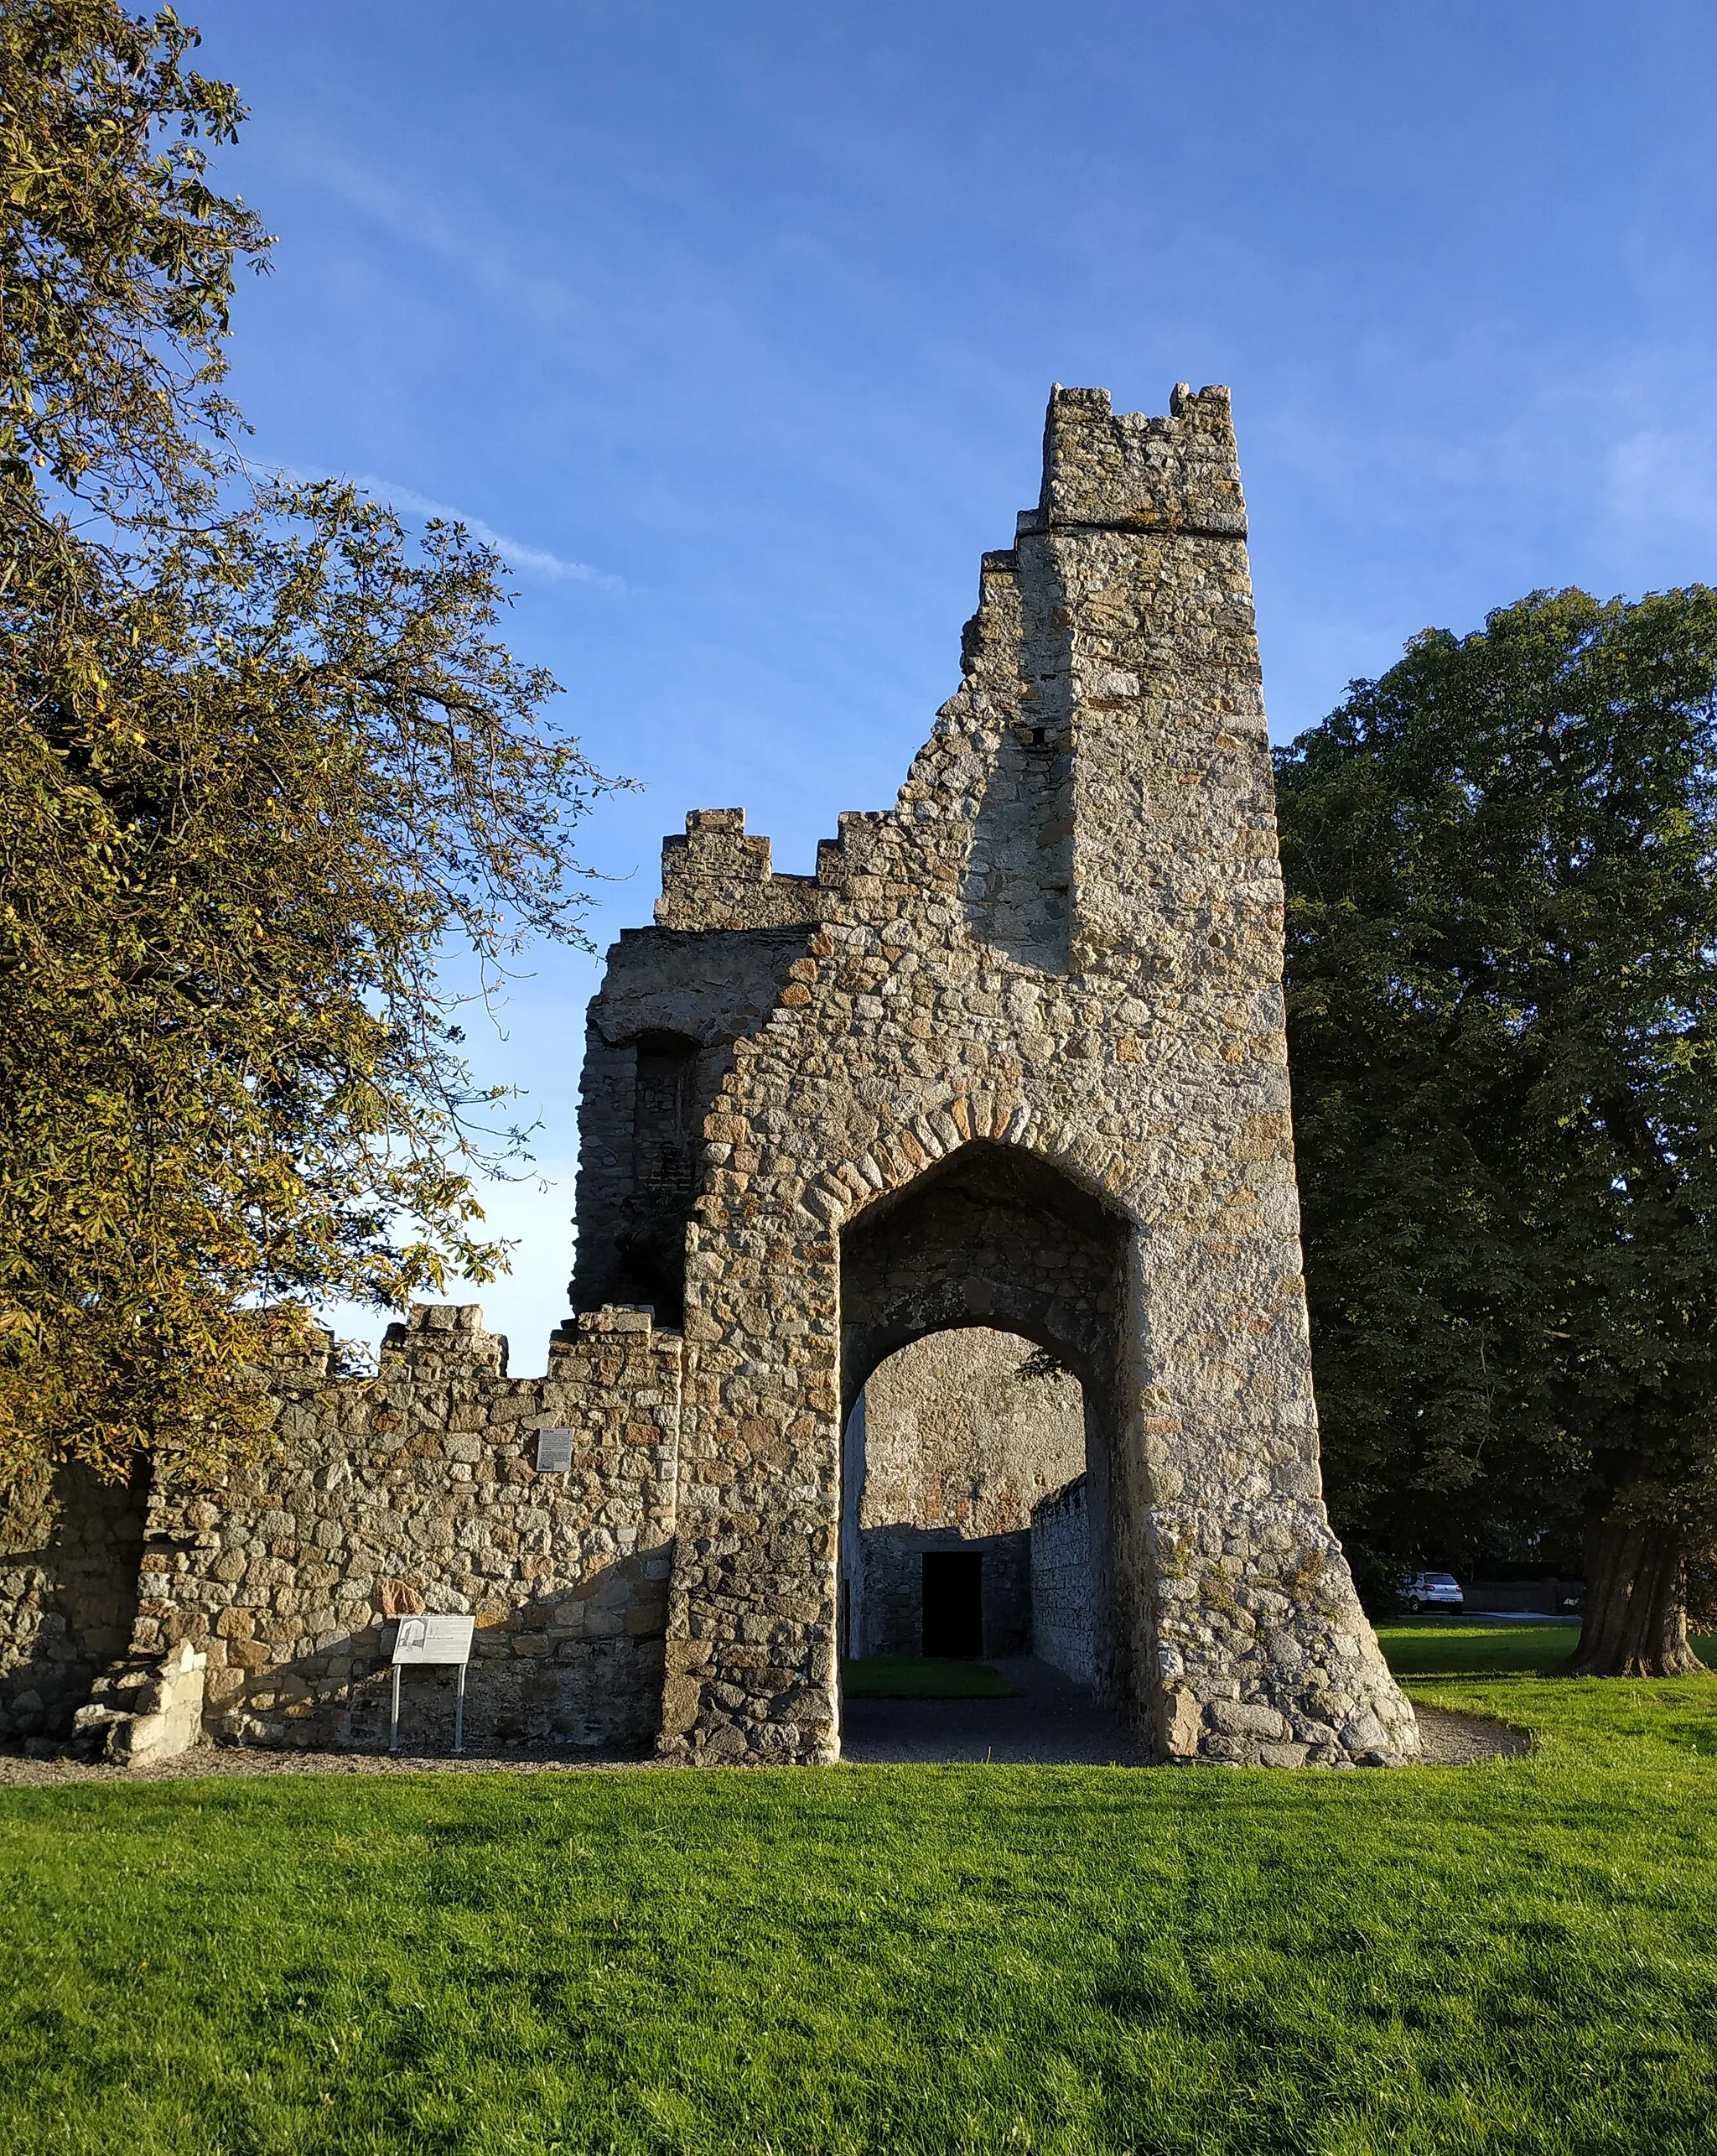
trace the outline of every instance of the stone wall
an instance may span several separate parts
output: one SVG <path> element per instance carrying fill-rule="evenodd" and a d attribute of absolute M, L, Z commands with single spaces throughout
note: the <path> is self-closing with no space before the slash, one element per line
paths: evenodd
<path fill-rule="evenodd" d="M 687 1239 L 682 1500 L 668 1618 L 663 1748 L 686 1760 L 815 1761 L 836 1756 L 842 1437 L 856 1383 L 916 1333 L 984 1317 L 1046 1345 L 1078 1373 L 1094 1417 L 1090 1508 L 1112 1622 L 1104 1666 L 1142 1736 L 1165 1758 L 1388 1762 L 1412 1752 L 1416 1727 L 1373 1640 L 1322 1504 L 1297 1215 L 1281 983 L 1282 896 L 1238 465 L 1227 391 L 1179 387 L 1166 417 L 1113 413 L 1103 391 L 1056 390 L 1046 420 L 1043 491 L 1009 549 L 984 557 L 978 610 L 962 639 L 962 680 L 886 813 L 852 818 L 792 893 L 804 942 L 765 1022 L 737 1037 L 703 1133 L 703 1176 Z M 755 850 L 677 921 L 748 919 L 775 887 Z M 915 1243 L 931 1234 L 940 1277 L 908 1281 Z M 962 1257 L 962 1216 L 978 1227 L 981 1250 Z"/>
<path fill-rule="evenodd" d="M 1009 1534 L 1028 1528 L 1037 1500 L 1084 1471 L 1086 1445 L 1082 1389 L 1075 1377 L 1049 1363 L 1027 1339 L 975 1325 L 929 1335 L 886 1359 L 864 1387 L 864 1472 L 858 1523 L 864 1530 L 898 1523 L 921 1527 L 952 1527 L 974 1538 Z"/>
<path fill-rule="evenodd" d="M 1029 1530 L 986 1537 L 969 1536 L 953 1528 L 918 1528 L 902 1523 L 862 1531 L 853 1651 L 864 1655 L 913 1657 L 937 1651 L 925 1638 L 923 1572 L 926 1553 L 959 1551 L 981 1558 L 981 1653 L 987 1657 L 1019 1655 L 1030 1653 L 1032 1626 L 1030 1540 Z"/>
<path fill-rule="evenodd" d="M 144 1496 L 141 1487 L 103 1483 L 85 1468 L 67 1468 L 49 1484 L 27 1483 L 15 1490 L 0 1520 L 0 1738 L 44 1741 L 65 1736 L 99 1673 L 127 1649 L 137 1608 L 137 1580 L 143 1537 Z"/>
<path fill-rule="evenodd" d="M 1094 1686 L 1097 1680 L 1096 1613 L 1092 1601 L 1092 1534 L 1086 1478 L 1083 1475 L 1041 1500 L 1033 1510 L 1030 1528 L 1030 1587 L 1032 1604 L 1032 1652 L 1080 1683 Z"/>
<path fill-rule="evenodd" d="M 698 1183 L 703 1125 L 731 1062 L 734 1039 L 764 1025 L 802 950 L 803 935 L 766 920 L 712 936 L 671 927 L 626 931 L 610 949 L 603 987 L 589 1006 L 581 1091 L 577 1261 L 571 1291 L 575 1309 L 634 1302 L 652 1307 L 660 1325 L 678 1326 L 682 1306 L 685 1233 Z M 667 917 L 678 922 L 703 886 L 694 875 L 708 846 L 760 845 L 766 868 L 768 841 L 743 839 L 743 814 L 731 811 L 737 829 L 707 830 L 696 817 L 677 855 L 670 841 L 663 863 L 688 862 Z M 661 1083 L 676 1049 L 682 1063 L 677 1098 L 670 1104 Z M 712 896 L 711 912 L 725 921 L 736 909 Z M 763 905 L 765 917 L 783 909 Z"/>
<path fill-rule="evenodd" d="M 1161 1758 L 1274 1764 L 1389 1763 L 1414 1751 L 1414 1717 L 1383 1664 L 1322 1504 L 1298 1223 L 1281 981 L 1282 894 L 1238 463 L 1227 391 L 1178 386 L 1167 416 L 1113 413 L 1105 391 L 1056 389 L 1045 418 L 1042 491 L 1009 548 L 984 556 L 959 683 L 889 811 L 843 815 L 812 876 L 780 877 L 739 810 L 695 811 L 667 848 L 656 926 L 622 936 L 592 1009 L 583 1101 L 576 1330 L 557 1338 L 546 1378 L 514 1380 L 475 1312 L 416 1312 L 370 1381 L 285 1375 L 276 1447 L 217 1492 L 153 1491 L 129 1666 L 112 1684 L 175 1727 L 199 1684 L 214 1728 L 265 1743 L 377 1742 L 391 1619 L 418 1608 L 474 1614 L 473 1739 L 643 1743 L 688 1763 L 813 1763 L 838 1756 L 843 1431 L 858 1395 L 889 1356 L 926 1335 L 985 1325 L 1045 1348 L 1082 1389 L 1096 1679 Z M 28 1535 L 11 1572 L 13 1660 L 78 1670 L 124 1592 L 70 1587 L 94 1525 Z M 417 1680 L 408 1727 L 439 1742 L 445 1705 Z M 568 1474 L 535 1464 L 539 1426 L 573 1432 Z M 995 1516 L 978 1484 L 967 1492 L 972 1529 Z"/>
<path fill-rule="evenodd" d="M 646 1748 L 657 1729 L 664 1610 L 676 1496 L 681 1342 L 653 1330 L 646 1312 L 604 1310 L 554 1339 L 547 1376 L 512 1380 L 505 1375 L 505 1342 L 482 1331 L 478 1310 L 427 1306 L 393 1332 L 374 1379 L 305 1378 L 287 1388 L 270 1454 L 210 1489 L 155 1488 L 148 1504 L 132 1660 L 150 1662 L 184 1641 L 205 1655 L 204 1725 L 215 1738 L 262 1744 L 375 1747 L 386 1742 L 392 1619 L 415 1611 L 473 1614 L 477 1623 L 465 1701 L 467 1741 Z M 450 1743 L 452 1675 L 408 1670 L 402 1686 L 402 1741 L 439 1749 Z M 540 1431 L 571 1432 L 569 1468 L 537 1468 Z"/>

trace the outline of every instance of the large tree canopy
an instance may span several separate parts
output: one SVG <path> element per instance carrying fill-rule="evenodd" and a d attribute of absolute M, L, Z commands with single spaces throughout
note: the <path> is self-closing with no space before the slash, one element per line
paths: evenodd
<path fill-rule="evenodd" d="M 1410 1557 L 1429 1517 L 1583 1527 L 1589 1592 L 1578 1666 L 1596 1671 L 1693 1667 L 1684 1632 L 1685 1565 L 1711 1546 L 1717 1515 L 1717 594 L 1698 587 L 1627 603 L 1536 593 L 1466 636 L 1427 631 L 1382 679 L 1355 683 L 1344 705 L 1278 759 L 1284 858 L 1289 887 L 1289 1029 L 1315 1362 L 1334 1503 L 1344 1529 Z"/>
<path fill-rule="evenodd" d="M 0 13 L 0 513 L 9 546 L 0 607 L 0 1470 L 40 1469 L 71 1457 L 119 1475 L 144 1451 L 210 1468 L 267 1421 L 257 1364 L 293 1338 L 293 1314 L 330 1296 L 393 1307 L 453 1268 L 483 1278 L 503 1255 L 481 1239 L 474 1170 L 500 1148 L 459 1059 L 456 1011 L 435 970 L 450 938 L 500 977 L 527 934 L 577 937 L 581 889 L 566 833 L 604 782 L 542 714 L 555 683 L 514 660 L 495 633 L 505 571 L 458 527 L 435 523 L 414 543 L 388 511 L 339 486 L 257 486 L 233 460 L 218 384 L 235 261 L 266 244 L 251 213 L 210 189 L 198 137 L 229 138 L 243 113 L 234 92 L 184 68 L 195 38 L 169 13 L 140 22 L 106 0 L 17 0 Z"/>

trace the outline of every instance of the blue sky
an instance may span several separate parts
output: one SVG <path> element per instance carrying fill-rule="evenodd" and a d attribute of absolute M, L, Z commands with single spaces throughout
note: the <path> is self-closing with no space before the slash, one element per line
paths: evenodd
<path fill-rule="evenodd" d="M 1252 517 L 1253 570 L 1273 731 L 1291 736 L 1429 622 L 1464 629 L 1529 588 L 1572 584 L 1626 594 L 1717 576 L 1716 9 L 1689 4 L 1268 4 L 801 0 L 210 0 L 200 65 L 242 86 L 254 117 L 220 169 L 279 236 L 273 274 L 240 294 L 232 377 L 264 463 L 362 478 L 404 506 L 448 506 L 497 537 L 519 574 L 511 640 L 565 683 L 565 711 L 599 766 L 643 782 L 584 827 L 583 857 L 613 877 L 589 925 L 599 944 L 651 914 L 660 839 L 693 806 L 744 805 L 784 868 L 806 870 L 841 808 L 885 807 L 957 672 L 981 549 L 1009 543 L 1014 510 L 1035 500 L 1041 413 L 1050 382 L 1107 386 L 1121 407 L 1162 411 L 1176 379 L 1231 384 Z M 492 1192 L 491 1222 L 521 1241 L 511 1279 L 480 1291 L 521 1371 L 539 1370 L 568 1271 L 578 1062 L 594 962 L 546 949 L 494 1027 L 473 1025 L 481 1074 L 527 1088 L 543 1178 Z"/>

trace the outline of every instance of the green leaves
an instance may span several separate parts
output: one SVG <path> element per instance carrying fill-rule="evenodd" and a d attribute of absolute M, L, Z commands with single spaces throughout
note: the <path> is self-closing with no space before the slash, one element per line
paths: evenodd
<path fill-rule="evenodd" d="M 209 186 L 206 143 L 232 141 L 244 112 L 236 91 L 184 67 L 197 37 L 166 9 L 147 20 L 106 0 L 14 0 L 0 10 L 0 1479 L 74 1457 L 117 1478 L 146 1450 L 207 1473 L 268 1429 L 262 1364 L 302 1338 L 304 1308 L 329 1297 L 397 1307 L 457 1272 L 481 1279 L 504 1264 L 504 1245 L 483 1240 L 475 1178 L 520 1143 L 482 1125 L 494 1095 L 469 1083 L 437 958 L 459 939 L 495 982 L 530 935 L 578 938 L 582 895 L 568 835 L 606 782 L 542 714 L 557 686 L 493 635 L 506 597 L 502 565 L 457 524 L 434 524 L 413 544 L 391 512 L 335 483 L 252 489 L 242 513 L 224 513 L 215 484 L 240 470 L 227 444 L 238 416 L 218 392 L 236 265 L 270 248 L 257 215 Z"/>
<path fill-rule="evenodd" d="M 166 10 L 151 19 L 130 16 L 112 0 L 13 0 L 0 14 L 0 485 L 18 491 L 10 513 L 28 514 L 39 477 L 84 496 L 118 523 L 205 504 L 207 475 L 219 468 L 204 430 L 219 436 L 236 416 L 218 395 L 235 263 L 243 257 L 262 267 L 271 242 L 253 212 L 207 185 L 205 141 L 231 141 L 245 113 L 236 91 L 184 67 L 199 39 Z"/>
<path fill-rule="evenodd" d="M 1333 1486 L 1349 1525 L 1406 1551 L 1422 1546 L 1429 1493 L 1452 1537 L 1627 1499 L 1679 1521 L 1705 1517 L 1711 1494 L 1717 1138 L 1717 594 L 1698 586 L 1629 605 L 1573 592 L 1533 594 L 1465 638 L 1427 630 L 1381 681 L 1355 683 L 1345 704 L 1279 759 L 1284 855 L 1289 890 L 1290 1031 L 1318 1374 Z"/>
<path fill-rule="evenodd" d="M 479 1238 L 475 1175 L 516 1142 L 485 1131 L 434 964 L 452 936 L 499 974 L 527 933 L 577 939 L 583 891 L 568 868 L 568 833 L 605 782 L 539 712 L 553 684 L 485 635 L 503 595 L 496 560 L 451 527 L 412 547 L 391 513 L 343 487 L 269 491 L 255 508 L 127 558 L 68 553 L 49 614 L 29 588 L 0 607 L 6 716 L 0 792 L 0 1297 L 23 1329 L 0 1336 L 0 1461 L 71 1454 L 117 1473 L 137 1448 L 171 1444 L 206 1468 L 267 1417 L 250 1372 L 282 1323 L 278 1308 L 336 1297 L 394 1307 L 459 1272 L 493 1272 L 505 1253 Z"/>
<path fill-rule="evenodd" d="M 464 941 L 491 983 L 531 935 L 578 938 L 581 895 L 568 834 L 605 782 L 542 714 L 555 683 L 516 662 L 494 632 L 506 597 L 501 563 L 457 525 L 436 523 L 413 545 L 389 511 L 336 484 L 254 488 L 241 513 L 220 507 L 236 413 L 218 394 L 236 265 L 272 244 L 252 212 L 208 184 L 206 144 L 231 140 L 244 114 L 236 91 L 185 66 L 197 38 L 169 12 L 135 18 L 110 0 L 13 0 L 0 12 L 0 1476 L 75 1457 L 115 1477 L 152 1449 L 207 1472 L 267 1426 L 260 1364 L 302 1332 L 303 1307 L 329 1297 L 396 1307 L 457 1270 L 481 1277 L 506 1257 L 480 1236 L 475 1177 L 518 1142 L 485 1130 L 435 964 L 448 939 Z"/>

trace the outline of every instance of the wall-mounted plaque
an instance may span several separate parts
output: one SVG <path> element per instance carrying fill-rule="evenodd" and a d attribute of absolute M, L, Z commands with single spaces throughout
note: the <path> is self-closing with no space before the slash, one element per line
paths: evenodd
<path fill-rule="evenodd" d="M 475 1619 L 469 1616 L 437 1615 L 414 1615 L 400 1618 L 392 1656 L 394 1665 L 446 1664 L 465 1664 L 470 1655 Z"/>
<path fill-rule="evenodd" d="M 560 1428 L 539 1429 L 537 1435 L 537 1468 L 539 1473 L 565 1473 L 570 1470 L 573 1435 L 569 1430 Z"/>

